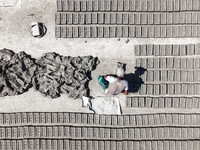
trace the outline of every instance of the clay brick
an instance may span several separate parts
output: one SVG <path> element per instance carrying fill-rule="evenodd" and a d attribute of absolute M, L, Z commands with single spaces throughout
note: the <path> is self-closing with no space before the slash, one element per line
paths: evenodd
<path fill-rule="evenodd" d="M 152 128 L 152 134 L 153 132 L 152 136 L 153 134 L 153 138 L 158 138 L 160 135 L 158 133 L 159 128 Z"/>
<path fill-rule="evenodd" d="M 185 17 L 185 22 L 189 24 L 192 23 L 192 13 L 186 13 L 186 17 L 185 15 L 186 19 Z"/>
<path fill-rule="evenodd" d="M 192 58 L 187 58 L 187 69 L 193 69 L 194 67 L 194 59 Z"/>
<path fill-rule="evenodd" d="M 141 84 L 143 85 L 139 85 L 140 89 L 139 90 L 139 94 L 143 95 L 146 94 L 147 89 L 147 85 Z"/>
<path fill-rule="evenodd" d="M 129 3 L 129 7 L 131 12 L 136 11 L 136 1 L 135 0 L 131 0 Z"/>
<path fill-rule="evenodd" d="M 98 10 L 99 12 L 99 6 L 98 2 L 100 1 L 96 0 L 94 1 L 92 1 L 93 7 L 93 11 L 97 12 Z"/>
<path fill-rule="evenodd" d="M 148 13 L 148 25 L 154 24 L 154 15 L 152 13 Z"/>
<path fill-rule="evenodd" d="M 111 14 L 110 19 L 110 23 L 112 24 L 116 24 L 117 22 L 117 18 L 116 13 L 111 13 L 110 16 Z"/>
<path fill-rule="evenodd" d="M 173 20 L 173 24 L 179 24 L 179 13 L 174 13 L 172 14 Z"/>
<path fill-rule="evenodd" d="M 176 0 L 175 2 L 174 0 L 174 11 L 180 11 L 180 4 L 181 2 Z"/>
<path fill-rule="evenodd" d="M 135 14 L 134 19 L 135 17 L 135 24 L 141 24 L 141 14 Z"/>
<path fill-rule="evenodd" d="M 168 57 L 167 60 L 167 68 L 173 68 L 174 66 L 174 62 L 172 61 L 174 61 L 172 57 Z"/>
<path fill-rule="evenodd" d="M 198 22 L 198 13 L 194 12 L 190 15 L 192 15 L 191 18 L 191 22 L 195 24 L 199 23 Z"/>
<path fill-rule="evenodd" d="M 130 13 L 129 16 L 128 20 L 129 22 L 127 23 L 131 24 L 134 24 L 135 23 L 134 18 L 134 14 Z"/>
<path fill-rule="evenodd" d="M 124 9 L 124 1 L 120 0 L 119 2 L 118 0 L 118 11 L 123 11 Z"/>
<path fill-rule="evenodd" d="M 117 24 L 122 24 L 122 13 L 117 13 Z"/>
<path fill-rule="evenodd" d="M 144 11 L 142 12 L 147 11 L 148 11 L 148 5 L 146 0 L 142 1 L 141 2 L 141 11 Z"/>
<path fill-rule="evenodd" d="M 98 24 L 104 24 L 104 13 L 98 13 Z"/>
<path fill-rule="evenodd" d="M 161 37 L 167 37 L 166 33 L 167 31 L 166 30 L 166 26 L 161 26 Z"/>
<path fill-rule="evenodd" d="M 67 0 L 64 0 L 62 4 L 62 7 L 63 11 L 68 11 L 69 9 Z"/>
<path fill-rule="evenodd" d="M 179 16 L 179 23 L 184 24 L 186 21 L 186 13 L 180 13 Z"/>
<path fill-rule="evenodd" d="M 158 68 L 156 69 L 161 68 L 160 63 L 160 62 L 159 58 L 154 58 L 154 68 Z"/>
<path fill-rule="evenodd" d="M 110 37 L 112 38 L 116 37 L 116 27 L 112 26 L 114 27 L 110 27 L 109 32 L 110 30 Z"/>
<path fill-rule="evenodd" d="M 167 56 L 171 56 L 173 54 L 172 45 L 166 45 L 165 48 L 165 55 Z"/>
<path fill-rule="evenodd" d="M 57 9 L 58 13 L 60 11 L 62 11 L 62 1 L 61 0 L 57 0 Z"/>
<path fill-rule="evenodd" d="M 141 24 L 147 24 L 147 20 L 148 14 L 141 14 Z"/>
<path fill-rule="evenodd" d="M 154 11 L 154 1 L 147 1 L 148 7 L 148 11 L 150 12 Z M 157 2 L 156 1 L 156 3 L 157 3 Z"/>
<path fill-rule="evenodd" d="M 155 70 L 154 73 L 154 81 L 160 81 L 160 71 Z"/>
<path fill-rule="evenodd" d="M 173 35 L 172 31 L 173 32 L 172 30 L 172 26 L 168 26 L 166 27 L 167 33 L 167 37 L 172 37 L 172 33 Z"/>
<path fill-rule="evenodd" d="M 167 14 L 165 13 L 160 14 L 161 16 L 161 24 L 166 24 L 167 22 Z"/>
<path fill-rule="evenodd" d="M 182 69 L 186 69 L 184 67 L 185 64 L 184 64 L 185 63 L 184 60 L 180 59 L 180 58 L 174 58 L 174 68 L 176 68 L 176 69 L 180 69 L 181 67 Z M 182 64 L 182 62 L 184 63 Z M 183 67 L 183 68 L 182 67 Z"/>
<path fill-rule="evenodd" d="M 167 11 L 167 1 L 161 1 L 161 11 Z"/>
<path fill-rule="evenodd" d="M 123 37 L 129 37 L 129 30 L 128 26 L 123 26 Z"/>
<path fill-rule="evenodd" d="M 74 13 L 73 16 L 73 24 L 79 24 L 79 14 L 78 13 Z M 90 23 L 91 25 L 91 20 Z M 87 17 L 85 18 L 87 19 Z M 86 21 L 87 24 L 87 20 Z M 90 17 L 90 19 L 91 19 L 91 18 Z"/>
<path fill-rule="evenodd" d="M 180 10 L 182 11 L 187 10 L 187 5 L 186 0 L 181 0 L 180 3 L 181 4 L 180 7 L 181 5 Z"/>
<path fill-rule="evenodd" d="M 91 37 L 97 37 L 97 27 L 91 27 Z"/>
<path fill-rule="evenodd" d="M 182 75 L 180 70 L 176 70 L 175 73 L 175 77 L 176 81 L 181 81 L 181 75 Z"/>
<path fill-rule="evenodd" d="M 118 10 L 117 1 L 118 0 L 112 0 L 111 3 L 111 9 L 113 12 Z"/>
<path fill-rule="evenodd" d="M 110 36 L 109 33 L 109 27 L 104 27 L 104 37 L 107 38 Z"/>
<path fill-rule="evenodd" d="M 129 26 L 129 37 L 135 37 L 136 36 L 135 34 L 136 30 L 135 32 L 135 27 L 133 26 Z"/>
<path fill-rule="evenodd" d="M 159 106 L 159 99 L 157 98 L 153 98 L 152 105 L 153 108 L 158 108 Z"/>
<path fill-rule="evenodd" d="M 193 10 L 199 10 L 199 5 L 200 7 L 199 3 L 199 0 L 193 0 Z"/>
<path fill-rule="evenodd" d="M 79 21 L 79 24 L 85 24 L 85 19 L 86 21 L 85 16 L 85 14 L 84 13 L 80 13 L 79 16 L 78 20 L 79 19 L 78 23 Z"/>
<path fill-rule="evenodd" d="M 111 9 L 111 1 L 105 1 L 104 3 L 105 7 L 104 5 L 105 11 L 110 11 Z"/>
<path fill-rule="evenodd" d="M 97 13 L 92 13 L 92 24 L 97 24 L 98 22 L 98 17 Z"/>
<path fill-rule="evenodd" d="M 120 26 L 119 25 L 116 29 L 117 33 L 116 31 L 116 37 L 122 37 L 123 32 L 122 31 L 122 27 Z"/>
<path fill-rule="evenodd" d="M 172 24 L 173 22 L 173 17 L 172 13 L 167 13 L 167 24 Z"/>
<path fill-rule="evenodd" d="M 91 24 L 92 20 L 92 18 L 91 13 L 87 13 L 85 17 L 86 17 L 86 24 Z"/>
<path fill-rule="evenodd" d="M 182 56 L 186 55 L 186 45 L 180 45 L 180 55 Z"/>
<path fill-rule="evenodd" d="M 174 4 L 173 6 L 174 1 L 170 0 L 168 1 L 167 2 L 167 11 L 169 12 L 173 11 Z"/>
<path fill-rule="evenodd" d="M 72 24 L 73 22 L 73 18 L 72 13 L 68 13 L 67 16 L 67 24 Z"/>
<path fill-rule="evenodd" d="M 66 38 L 67 36 L 67 32 L 66 27 L 61 27 L 61 38 Z"/>
<path fill-rule="evenodd" d="M 148 37 L 151 38 L 155 37 L 155 33 L 154 28 L 153 26 L 149 26 L 148 29 Z"/>
<path fill-rule="evenodd" d="M 193 4 L 193 0 L 187 0 L 186 3 L 187 1 L 186 6 L 187 4 L 187 10 L 192 10 L 193 8 L 192 9 L 193 5 L 192 2 Z"/>
<path fill-rule="evenodd" d="M 135 30 L 136 34 L 136 37 L 141 37 L 142 31 L 141 32 L 141 27 L 140 26 L 136 26 L 136 30 L 135 28 L 136 32 Z"/>
<path fill-rule="evenodd" d="M 91 28 L 89 27 L 85 27 L 85 37 L 91 37 Z"/>
<path fill-rule="evenodd" d="M 198 35 L 198 27 L 196 26 L 192 26 L 192 31 L 191 36 L 193 37 L 197 37 Z"/>
<path fill-rule="evenodd" d="M 105 24 L 110 24 L 111 22 L 110 13 L 105 13 L 105 19 L 104 17 L 105 21 Z"/>
<path fill-rule="evenodd" d="M 60 38 L 61 36 L 61 31 L 60 27 L 55 27 L 55 36 L 56 38 Z"/>
<path fill-rule="evenodd" d="M 87 10 L 87 6 L 86 1 L 82 0 L 81 3 L 81 11 L 86 11 Z"/>
<path fill-rule="evenodd" d="M 70 11 L 74 11 L 74 1 L 72 0 L 73 1 L 68 1 L 69 12 Z"/>
<path fill-rule="evenodd" d="M 147 37 L 148 35 L 148 27 L 144 27 L 146 26 L 142 27 L 142 37 Z"/>
<path fill-rule="evenodd" d="M 56 25 L 60 25 L 61 23 L 61 14 L 60 13 L 56 13 L 55 16 L 55 23 Z"/>
<path fill-rule="evenodd" d="M 80 9 L 81 5 L 80 7 L 80 1 L 74 1 L 75 5 L 74 3 L 75 7 L 74 5 L 75 9 L 75 11 L 78 11 L 79 13 Z"/>
<path fill-rule="evenodd" d="M 172 37 L 178 37 L 179 35 L 179 30 L 178 26 L 172 26 Z"/>
<path fill-rule="evenodd" d="M 177 56 L 180 55 L 180 46 L 178 45 L 173 45 L 173 56 Z"/>
<path fill-rule="evenodd" d="M 161 33 L 160 29 L 161 31 L 160 26 L 155 26 L 154 30 L 155 28 L 155 37 L 157 38 L 161 37 Z"/>
<path fill-rule="evenodd" d="M 179 37 L 185 37 L 186 35 L 186 30 L 185 26 L 179 26 Z"/>
<path fill-rule="evenodd" d="M 130 1 L 124 1 L 124 11 L 129 11 L 129 5 Z"/>
<path fill-rule="evenodd" d="M 187 55 L 194 55 L 195 53 L 195 45 L 193 44 L 188 44 L 187 47 Z"/>
<path fill-rule="evenodd" d="M 135 8 L 137 12 L 141 12 L 142 10 L 142 2 L 137 0 L 135 2 Z"/>
<path fill-rule="evenodd" d="M 89 12 L 93 11 L 93 8 L 92 1 L 86 1 L 87 5 L 87 12 Z"/>
<path fill-rule="evenodd" d="M 154 24 L 160 24 L 161 22 L 160 23 L 161 18 L 160 14 L 154 14 Z"/>
<path fill-rule="evenodd" d="M 73 27 L 73 36 L 74 38 L 78 38 L 79 36 L 78 27 Z"/>
<path fill-rule="evenodd" d="M 79 27 L 79 37 L 83 38 L 84 36 L 85 38 L 85 31 L 84 27 Z"/>
<path fill-rule="evenodd" d="M 154 11 L 160 11 L 161 9 L 161 1 L 156 1 L 154 4 L 155 8 Z"/>
<path fill-rule="evenodd" d="M 192 35 L 192 26 L 186 26 L 186 37 L 191 37 Z"/>

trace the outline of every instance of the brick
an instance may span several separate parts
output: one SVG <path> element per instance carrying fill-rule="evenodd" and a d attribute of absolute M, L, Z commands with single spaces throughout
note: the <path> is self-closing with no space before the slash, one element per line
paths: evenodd
<path fill-rule="evenodd" d="M 98 22 L 98 17 L 97 13 L 92 13 L 92 24 L 97 24 Z"/>
<path fill-rule="evenodd" d="M 193 4 L 192 2 L 193 6 L 193 10 L 199 10 L 199 5 L 200 7 L 199 2 L 199 0 L 193 0 Z"/>
<path fill-rule="evenodd" d="M 74 11 L 74 1 L 68 1 L 69 12 L 70 11 Z"/>
<path fill-rule="evenodd" d="M 180 45 L 180 55 L 182 56 L 186 55 L 186 45 Z"/>
<path fill-rule="evenodd" d="M 189 84 L 188 87 L 188 94 L 190 95 L 197 94 L 193 91 L 196 90 L 193 88 L 195 88 L 194 84 Z"/>
<path fill-rule="evenodd" d="M 179 24 L 179 15 L 181 14 L 177 13 L 173 13 L 172 15 L 173 19 L 173 24 Z"/>
<path fill-rule="evenodd" d="M 105 13 L 105 24 L 110 24 L 111 23 L 110 20 L 111 22 L 110 18 L 110 14 L 109 13 Z"/>
<path fill-rule="evenodd" d="M 153 81 L 154 76 L 153 75 L 153 71 L 148 71 L 147 74 L 147 81 L 151 81 L 149 82 Z"/>
<path fill-rule="evenodd" d="M 110 23 L 112 24 L 116 24 L 117 22 L 116 13 L 111 13 L 110 16 Z"/>
<path fill-rule="evenodd" d="M 158 68 L 156 69 L 161 68 L 160 61 L 160 59 L 158 58 L 154 58 L 154 68 Z"/>
<path fill-rule="evenodd" d="M 161 1 L 156 1 L 154 4 L 155 8 L 154 11 L 160 11 L 161 9 Z"/>
<path fill-rule="evenodd" d="M 67 38 L 72 38 L 73 32 L 72 27 L 66 27 L 67 33 Z"/>
<path fill-rule="evenodd" d="M 86 1 L 81 1 L 81 11 L 86 11 L 87 10 L 87 6 Z"/>
<path fill-rule="evenodd" d="M 55 27 L 55 36 L 56 38 L 60 38 L 61 36 L 61 34 L 60 27 Z"/>
<path fill-rule="evenodd" d="M 61 0 L 57 0 L 57 9 L 58 13 L 60 11 L 62 11 L 62 1 Z"/>
<path fill-rule="evenodd" d="M 148 29 L 148 37 L 151 38 L 155 37 L 155 33 L 154 28 L 153 26 L 149 26 Z"/>
<path fill-rule="evenodd" d="M 180 94 L 188 94 L 188 85 L 187 84 L 183 84 L 182 83 L 181 88 L 182 93 Z"/>
<path fill-rule="evenodd" d="M 73 18 L 72 13 L 68 13 L 67 16 L 67 24 L 72 24 L 73 22 Z"/>
<path fill-rule="evenodd" d="M 181 90 L 181 85 L 179 84 L 175 84 L 175 94 L 178 95 L 182 93 Z M 176 74 L 175 75 L 176 77 Z"/>
<path fill-rule="evenodd" d="M 132 24 L 130 25 L 135 24 L 134 18 L 134 14 L 130 13 L 129 15 L 128 22 L 129 20 L 129 24 Z"/>
<path fill-rule="evenodd" d="M 139 85 L 140 89 L 137 90 L 139 90 L 139 94 L 143 95 L 146 94 L 147 89 L 147 85 L 141 84 L 143 85 Z"/>
<path fill-rule="evenodd" d="M 179 10 L 180 12 L 180 3 L 182 2 L 178 1 L 174 1 L 174 11 L 178 12 Z"/>
<path fill-rule="evenodd" d="M 104 13 L 98 13 L 98 24 L 104 24 Z"/>
<path fill-rule="evenodd" d="M 166 56 L 170 56 L 174 53 L 173 52 L 172 48 L 173 50 L 172 45 L 166 45 L 165 48 L 165 54 Z"/>
<path fill-rule="evenodd" d="M 181 11 L 186 10 L 187 10 L 187 5 L 186 0 L 181 0 L 180 2 L 181 6 L 180 4 L 180 9 Z"/>
<path fill-rule="evenodd" d="M 157 38 L 161 37 L 161 33 L 160 35 L 161 31 L 160 26 L 155 26 L 155 37 Z"/>
<path fill-rule="evenodd" d="M 118 11 L 123 11 L 124 9 L 124 1 L 120 0 L 119 2 L 118 0 Z"/>
<path fill-rule="evenodd" d="M 172 13 L 167 13 L 167 24 L 173 24 L 173 17 Z"/>
<path fill-rule="evenodd" d="M 80 1 L 74 1 L 75 5 L 74 3 L 75 11 L 79 12 L 81 9 L 80 8 L 81 6 Z"/>
<path fill-rule="evenodd" d="M 147 24 L 147 22 L 148 14 L 141 14 L 141 24 Z"/>
<path fill-rule="evenodd" d="M 142 10 L 142 2 L 137 0 L 135 2 L 135 10 L 139 12 L 143 11 Z"/>
<path fill-rule="evenodd" d="M 173 35 L 172 31 L 173 32 L 172 30 L 172 26 L 168 26 L 166 27 L 167 33 L 167 37 L 172 37 L 172 33 Z"/>
<path fill-rule="evenodd" d="M 160 14 L 161 16 L 161 24 L 166 24 L 167 22 L 167 14 L 165 13 Z"/>
<path fill-rule="evenodd" d="M 62 3 L 62 7 L 63 11 L 69 11 L 69 7 L 68 2 L 69 1 L 65 0 L 61 2 L 64 2 Z"/>
<path fill-rule="evenodd" d="M 79 14 L 78 13 L 74 13 L 73 16 L 73 24 L 79 24 Z M 87 22 L 87 16 L 86 18 L 86 24 Z M 91 25 L 91 20 L 90 23 Z M 91 18 L 90 17 L 90 19 L 91 19 Z"/>
<path fill-rule="evenodd" d="M 155 70 L 154 73 L 154 81 L 160 81 L 160 71 Z"/>
<path fill-rule="evenodd" d="M 148 25 L 154 24 L 154 15 L 152 13 L 148 13 Z"/>
<path fill-rule="evenodd" d="M 129 19 L 128 21 L 129 17 L 129 14 L 125 13 L 123 13 L 122 23 L 125 24 L 129 24 Z"/>
<path fill-rule="evenodd" d="M 61 27 L 61 36 L 62 38 L 66 38 L 67 36 L 67 32 L 66 27 Z"/>
<path fill-rule="evenodd" d="M 174 59 L 172 57 L 168 57 L 167 60 L 167 68 L 174 68 Z"/>
<path fill-rule="evenodd" d="M 152 128 L 153 138 L 157 138 L 161 135 L 158 134 L 161 132 L 158 133 L 159 128 Z"/>
<path fill-rule="evenodd" d="M 122 27 L 121 26 L 117 26 L 116 30 L 117 32 L 116 33 L 116 37 L 122 37 L 122 33 L 123 35 L 122 31 Z"/>
<path fill-rule="evenodd" d="M 112 38 L 116 37 L 116 27 L 112 26 L 114 27 L 110 27 L 109 32 L 110 30 L 110 37 Z"/>
<path fill-rule="evenodd" d="M 65 25 L 67 22 L 67 17 L 65 13 L 62 13 L 61 16 L 61 24 Z"/>
<path fill-rule="evenodd" d="M 186 13 L 185 18 L 186 16 L 185 21 L 185 22 L 189 24 L 192 23 L 192 13 Z"/>
<path fill-rule="evenodd" d="M 192 58 L 187 58 L 187 69 L 193 69 L 194 67 L 194 59 Z"/>
<path fill-rule="evenodd" d="M 55 24 L 57 25 L 61 24 L 61 14 L 60 13 L 56 13 L 55 16 Z"/>
<path fill-rule="evenodd" d="M 148 6 L 148 10 L 149 12 L 153 12 L 154 10 L 154 1 L 147 1 Z M 156 3 L 157 3 L 157 2 L 156 1 Z"/>
<path fill-rule="evenodd" d="M 177 56 L 180 55 L 180 46 L 178 45 L 173 45 L 173 56 Z"/>
<path fill-rule="evenodd" d="M 197 24 L 198 22 L 198 13 L 194 12 L 191 14 L 191 23 Z"/>
<path fill-rule="evenodd" d="M 117 13 L 117 24 L 122 24 L 122 13 Z"/>
<path fill-rule="evenodd" d="M 193 5 L 192 2 L 193 4 L 193 0 L 189 0 L 185 1 L 187 2 L 186 6 L 187 4 L 187 10 L 192 10 L 193 8 L 192 9 Z"/>
<path fill-rule="evenodd" d="M 91 37 L 97 37 L 97 27 L 91 27 Z"/>
<path fill-rule="evenodd" d="M 154 14 L 154 24 L 160 24 L 161 22 L 160 23 L 161 18 L 160 14 Z"/>
<path fill-rule="evenodd" d="M 140 45 L 140 48 L 141 56 L 146 56 L 147 54 L 147 45 Z"/>
<path fill-rule="evenodd" d="M 129 26 L 129 37 L 135 37 L 136 36 L 135 33 L 135 27 L 133 26 Z"/>
<path fill-rule="evenodd" d="M 167 81 L 168 79 L 167 74 L 167 70 L 161 70 L 161 81 Z"/>
<path fill-rule="evenodd" d="M 91 28 L 89 27 L 85 27 L 85 37 L 91 37 Z"/>
<path fill-rule="evenodd" d="M 79 19 L 78 23 L 79 21 L 79 24 L 85 24 L 85 19 L 86 21 L 85 16 L 85 14 L 84 13 L 80 13 L 79 16 L 78 20 Z"/>
<path fill-rule="evenodd" d="M 184 26 L 179 26 L 179 37 L 185 37 L 186 35 L 186 27 Z"/>
<path fill-rule="evenodd" d="M 178 26 L 172 26 L 172 37 L 179 37 L 179 30 Z"/>
<path fill-rule="evenodd" d="M 161 37 L 166 37 L 167 36 L 166 34 L 167 30 L 166 32 L 166 26 L 161 26 Z"/>
<path fill-rule="evenodd" d="M 157 98 L 153 98 L 152 107 L 155 108 L 159 108 L 159 99 Z"/>
<path fill-rule="evenodd" d="M 141 24 L 141 14 L 135 14 L 134 19 L 135 17 L 135 24 Z"/>
<path fill-rule="evenodd" d="M 200 84 L 195 84 L 195 91 L 196 95 L 200 95 Z"/>
<path fill-rule="evenodd" d="M 147 37 L 148 35 L 148 27 L 144 27 L 146 26 L 142 27 L 142 37 Z"/>
<path fill-rule="evenodd" d="M 104 5 L 105 11 L 110 11 L 111 9 L 111 1 L 105 1 L 104 3 L 105 7 Z"/>
<path fill-rule="evenodd" d="M 161 11 L 167 11 L 167 1 L 161 1 Z"/>
<path fill-rule="evenodd" d="M 129 30 L 128 26 L 123 26 L 123 37 L 129 37 Z"/>
<path fill-rule="evenodd" d="M 93 6 L 92 1 L 86 1 L 87 5 L 87 11 L 89 12 L 93 11 Z"/>
<path fill-rule="evenodd" d="M 191 36 L 193 37 L 197 37 L 198 35 L 198 27 L 196 26 L 192 26 L 192 31 Z"/>
<path fill-rule="evenodd" d="M 140 26 L 136 26 L 136 30 L 135 28 L 136 32 L 135 30 L 136 34 L 136 37 L 141 37 L 142 31 L 141 32 L 141 27 Z"/>
<path fill-rule="evenodd" d="M 78 27 L 79 29 L 79 37 L 84 38 L 85 36 L 85 29 L 82 25 L 82 27 Z"/>
<path fill-rule="evenodd" d="M 179 23 L 183 24 L 186 23 L 186 13 L 180 13 L 179 16 Z"/>
<path fill-rule="evenodd" d="M 187 72 L 186 70 L 181 70 L 181 81 L 185 82 L 184 81 L 186 82 L 188 77 Z"/>
<path fill-rule="evenodd" d="M 181 67 L 184 67 L 184 64 L 182 64 L 182 62 L 180 58 L 174 58 L 174 68 L 176 68 L 176 69 L 180 69 Z M 183 66 L 180 66 L 183 65 Z M 184 62 L 183 62 L 184 63 Z"/>
<path fill-rule="evenodd" d="M 85 17 L 86 17 L 86 24 L 91 24 L 92 20 L 92 18 L 91 13 L 87 13 Z"/>
<path fill-rule="evenodd" d="M 118 10 L 117 1 L 118 0 L 112 0 L 111 3 L 111 9 L 113 12 Z"/>
<path fill-rule="evenodd" d="M 129 11 L 130 9 L 130 1 L 124 1 L 124 11 Z"/>
<path fill-rule="evenodd" d="M 109 27 L 104 27 L 104 37 L 107 38 L 109 37 Z"/>
<path fill-rule="evenodd" d="M 173 11 L 173 6 L 174 8 L 173 2 L 175 1 L 170 0 L 168 1 L 167 2 L 167 11 L 169 12 Z"/>
<path fill-rule="evenodd" d="M 173 109 L 174 108 L 179 108 L 180 106 L 180 99 L 179 98 L 175 98 L 174 96 L 172 104 Z"/>
<path fill-rule="evenodd" d="M 195 53 L 195 45 L 193 44 L 188 44 L 187 47 L 187 55 L 194 55 Z"/>

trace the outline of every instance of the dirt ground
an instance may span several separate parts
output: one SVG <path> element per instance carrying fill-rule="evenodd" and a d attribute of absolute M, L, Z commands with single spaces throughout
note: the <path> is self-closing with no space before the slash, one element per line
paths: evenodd
<path fill-rule="evenodd" d="M 56 0 L 12 0 L 6 1 L 0 0 L 0 49 L 6 48 L 17 52 L 24 51 L 33 57 L 38 58 L 44 53 L 51 52 L 55 52 L 67 56 L 82 56 L 91 55 L 100 59 L 100 63 L 92 73 L 92 79 L 89 84 L 90 89 L 90 95 L 94 97 L 97 96 L 104 96 L 104 94 L 97 82 L 98 75 L 109 74 L 115 73 L 116 66 L 117 62 L 126 63 L 126 74 L 134 73 L 134 67 L 135 63 L 134 54 L 134 45 L 139 44 L 167 44 L 196 43 L 200 41 L 199 39 L 195 38 L 191 39 L 183 38 L 170 39 L 164 38 L 166 39 L 156 38 L 158 39 L 148 38 L 144 39 L 142 38 L 134 39 L 136 38 L 131 39 L 123 38 L 124 39 L 113 38 L 91 39 L 93 38 L 57 39 L 55 37 L 55 22 Z M 0 97 L 0 112 L 11 112 L 38 111 L 53 112 L 65 111 L 88 112 L 83 108 L 81 106 L 81 99 L 75 100 L 69 99 L 67 95 L 63 95 L 59 98 L 55 99 L 44 98 L 40 93 L 32 89 L 22 95 L 10 97 Z M 41 38 L 35 38 L 30 35 L 30 28 L 31 22 L 35 22 L 35 21 L 43 23 L 47 28 L 47 32 L 45 36 Z M 125 100 L 124 96 L 120 95 L 122 103 L 122 108 L 124 113 L 140 113 L 140 109 L 125 110 L 124 104 Z M 146 112 L 151 111 L 147 109 Z"/>

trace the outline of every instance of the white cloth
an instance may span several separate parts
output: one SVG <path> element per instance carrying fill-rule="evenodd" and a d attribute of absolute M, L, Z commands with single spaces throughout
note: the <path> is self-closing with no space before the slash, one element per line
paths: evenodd
<path fill-rule="evenodd" d="M 97 97 L 91 100 L 92 108 L 95 112 L 95 113 L 100 114 L 112 114 L 121 115 L 121 111 L 120 107 L 119 98 L 115 96 L 116 97 L 112 96 L 110 97 Z"/>
<path fill-rule="evenodd" d="M 110 83 L 117 81 L 117 78 L 113 76 L 108 76 L 107 75 L 106 80 Z M 128 82 L 126 80 L 122 80 L 120 81 L 124 82 L 125 86 L 126 84 L 125 90 L 128 90 Z"/>

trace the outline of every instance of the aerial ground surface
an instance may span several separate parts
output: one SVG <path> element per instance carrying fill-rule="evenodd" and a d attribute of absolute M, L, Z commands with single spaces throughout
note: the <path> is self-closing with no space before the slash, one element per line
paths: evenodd
<path fill-rule="evenodd" d="M 38 149 L 97 149 L 130 149 L 145 150 L 149 149 L 161 150 L 165 149 L 170 150 L 178 149 L 183 150 L 198 150 L 200 146 L 199 136 L 200 126 L 200 103 L 199 99 L 200 93 L 200 59 L 200 48 L 198 43 L 200 43 L 200 12 L 199 14 L 200 6 L 199 0 L 132 0 L 128 1 L 138 5 L 129 4 L 131 11 L 124 10 L 125 13 L 135 14 L 135 23 L 129 21 L 129 25 L 121 23 L 120 26 L 133 26 L 135 29 L 134 36 L 131 31 L 127 37 L 101 38 L 92 37 L 86 38 L 56 38 L 58 35 L 57 29 L 60 27 L 73 26 L 68 24 L 59 24 L 55 17 L 56 13 L 65 13 L 57 4 L 57 0 L 0 0 L 0 49 L 6 48 L 12 50 L 16 53 L 23 51 L 35 58 L 40 58 L 43 53 L 54 52 L 64 56 L 84 56 L 91 55 L 98 58 L 100 63 L 97 67 L 91 74 L 92 79 L 89 83 L 90 92 L 90 96 L 106 96 L 97 82 L 97 75 L 114 74 L 118 62 L 126 63 L 126 74 L 131 75 L 135 74 L 136 78 L 133 78 L 129 83 L 134 85 L 135 89 L 131 89 L 128 96 L 118 95 L 121 105 L 123 115 L 119 116 L 101 115 L 96 115 L 89 111 L 81 107 L 81 99 L 70 99 L 67 94 L 62 94 L 60 98 L 52 99 L 44 96 L 40 93 L 34 90 L 33 88 L 21 95 L 13 96 L 0 97 L 0 122 L 1 126 L 0 143 L 0 149 Z M 47 29 L 47 33 L 41 38 L 34 38 L 30 33 L 30 28 L 31 22 L 42 22 Z M 143 75 L 138 78 L 135 67 L 140 67 L 139 74 L 147 69 Z M 101 12 L 109 13 L 109 10 L 101 10 Z M 124 8 L 125 10 L 125 1 L 118 0 L 119 3 L 124 2 Z M 123 9 L 119 4 L 118 9 Z M 137 81 L 136 85 L 133 81 Z M 138 91 L 134 90 L 138 87 Z M 121 10 L 119 14 L 123 13 Z"/>

